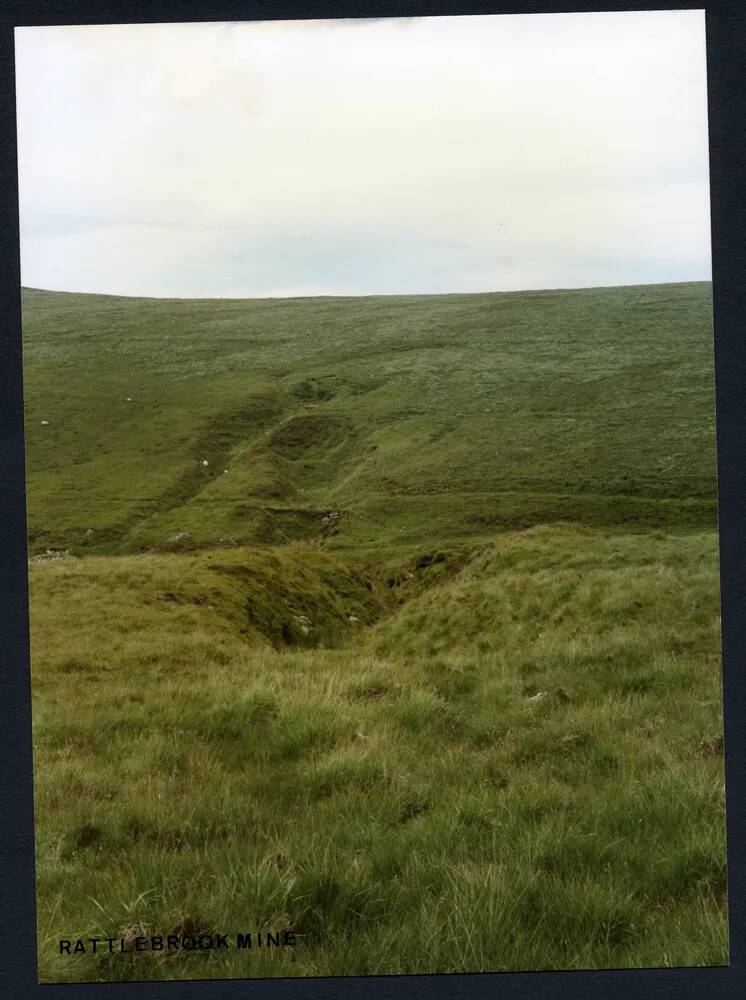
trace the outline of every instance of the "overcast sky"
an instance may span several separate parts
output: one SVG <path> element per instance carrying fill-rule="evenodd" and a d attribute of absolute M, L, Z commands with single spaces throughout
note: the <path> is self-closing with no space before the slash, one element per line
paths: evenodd
<path fill-rule="evenodd" d="M 55 289 L 153 296 L 240 296 L 460 292 L 710 279 L 709 200 L 704 13 L 683 11 L 452 17 L 342 21 L 91 26 L 16 29 L 22 276 L 25 285 Z"/>

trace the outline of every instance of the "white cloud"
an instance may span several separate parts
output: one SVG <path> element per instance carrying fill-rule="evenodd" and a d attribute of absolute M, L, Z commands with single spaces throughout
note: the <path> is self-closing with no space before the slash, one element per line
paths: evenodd
<path fill-rule="evenodd" d="M 664 12 L 460 17 L 393 20 L 24 28 L 16 30 L 23 281 L 29 285 L 131 294 L 262 295 L 314 288 L 331 292 L 462 291 L 709 278 L 709 218 L 704 19 L 701 11 Z"/>

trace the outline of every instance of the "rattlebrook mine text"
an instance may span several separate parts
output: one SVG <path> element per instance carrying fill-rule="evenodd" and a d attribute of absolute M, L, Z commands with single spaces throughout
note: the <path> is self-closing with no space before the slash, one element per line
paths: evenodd
<path fill-rule="evenodd" d="M 158 935 L 129 938 L 102 937 L 82 939 L 61 939 L 59 943 L 59 954 L 103 953 L 131 953 L 151 951 L 204 951 L 234 948 L 241 949 L 284 947 L 294 947 L 296 943 L 295 933 L 289 931 L 279 932 L 257 931 L 230 936 L 226 934 L 179 935 Z"/>

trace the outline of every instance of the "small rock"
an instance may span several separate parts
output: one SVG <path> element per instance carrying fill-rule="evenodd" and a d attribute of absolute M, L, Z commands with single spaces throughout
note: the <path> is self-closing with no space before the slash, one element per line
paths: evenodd
<path fill-rule="evenodd" d="M 191 535 L 187 532 L 179 531 L 170 536 L 167 540 L 170 543 L 177 543 L 184 540 L 191 538 Z"/>
<path fill-rule="evenodd" d="M 46 552 L 32 556 L 29 560 L 30 563 L 52 560 L 56 560 L 69 557 L 71 554 L 69 549 L 63 550 L 47 549 Z"/>

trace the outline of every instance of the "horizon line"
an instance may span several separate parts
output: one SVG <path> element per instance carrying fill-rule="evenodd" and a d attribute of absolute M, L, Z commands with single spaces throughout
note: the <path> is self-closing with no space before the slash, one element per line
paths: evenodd
<path fill-rule="evenodd" d="M 89 292 L 66 289 L 56 289 L 20 284 L 21 292 L 37 292 L 53 294 L 154 301 L 288 301 L 318 299 L 410 298 L 436 298 L 552 292 L 572 292 L 629 288 L 664 287 L 691 284 L 712 284 L 712 277 L 674 281 L 654 282 L 637 282 L 624 284 L 540 287 L 462 292 L 408 292 L 382 293 L 378 292 L 360 293 L 323 293 L 303 295 L 197 295 L 193 296 L 167 295 L 143 295 L 108 292 Z"/>

